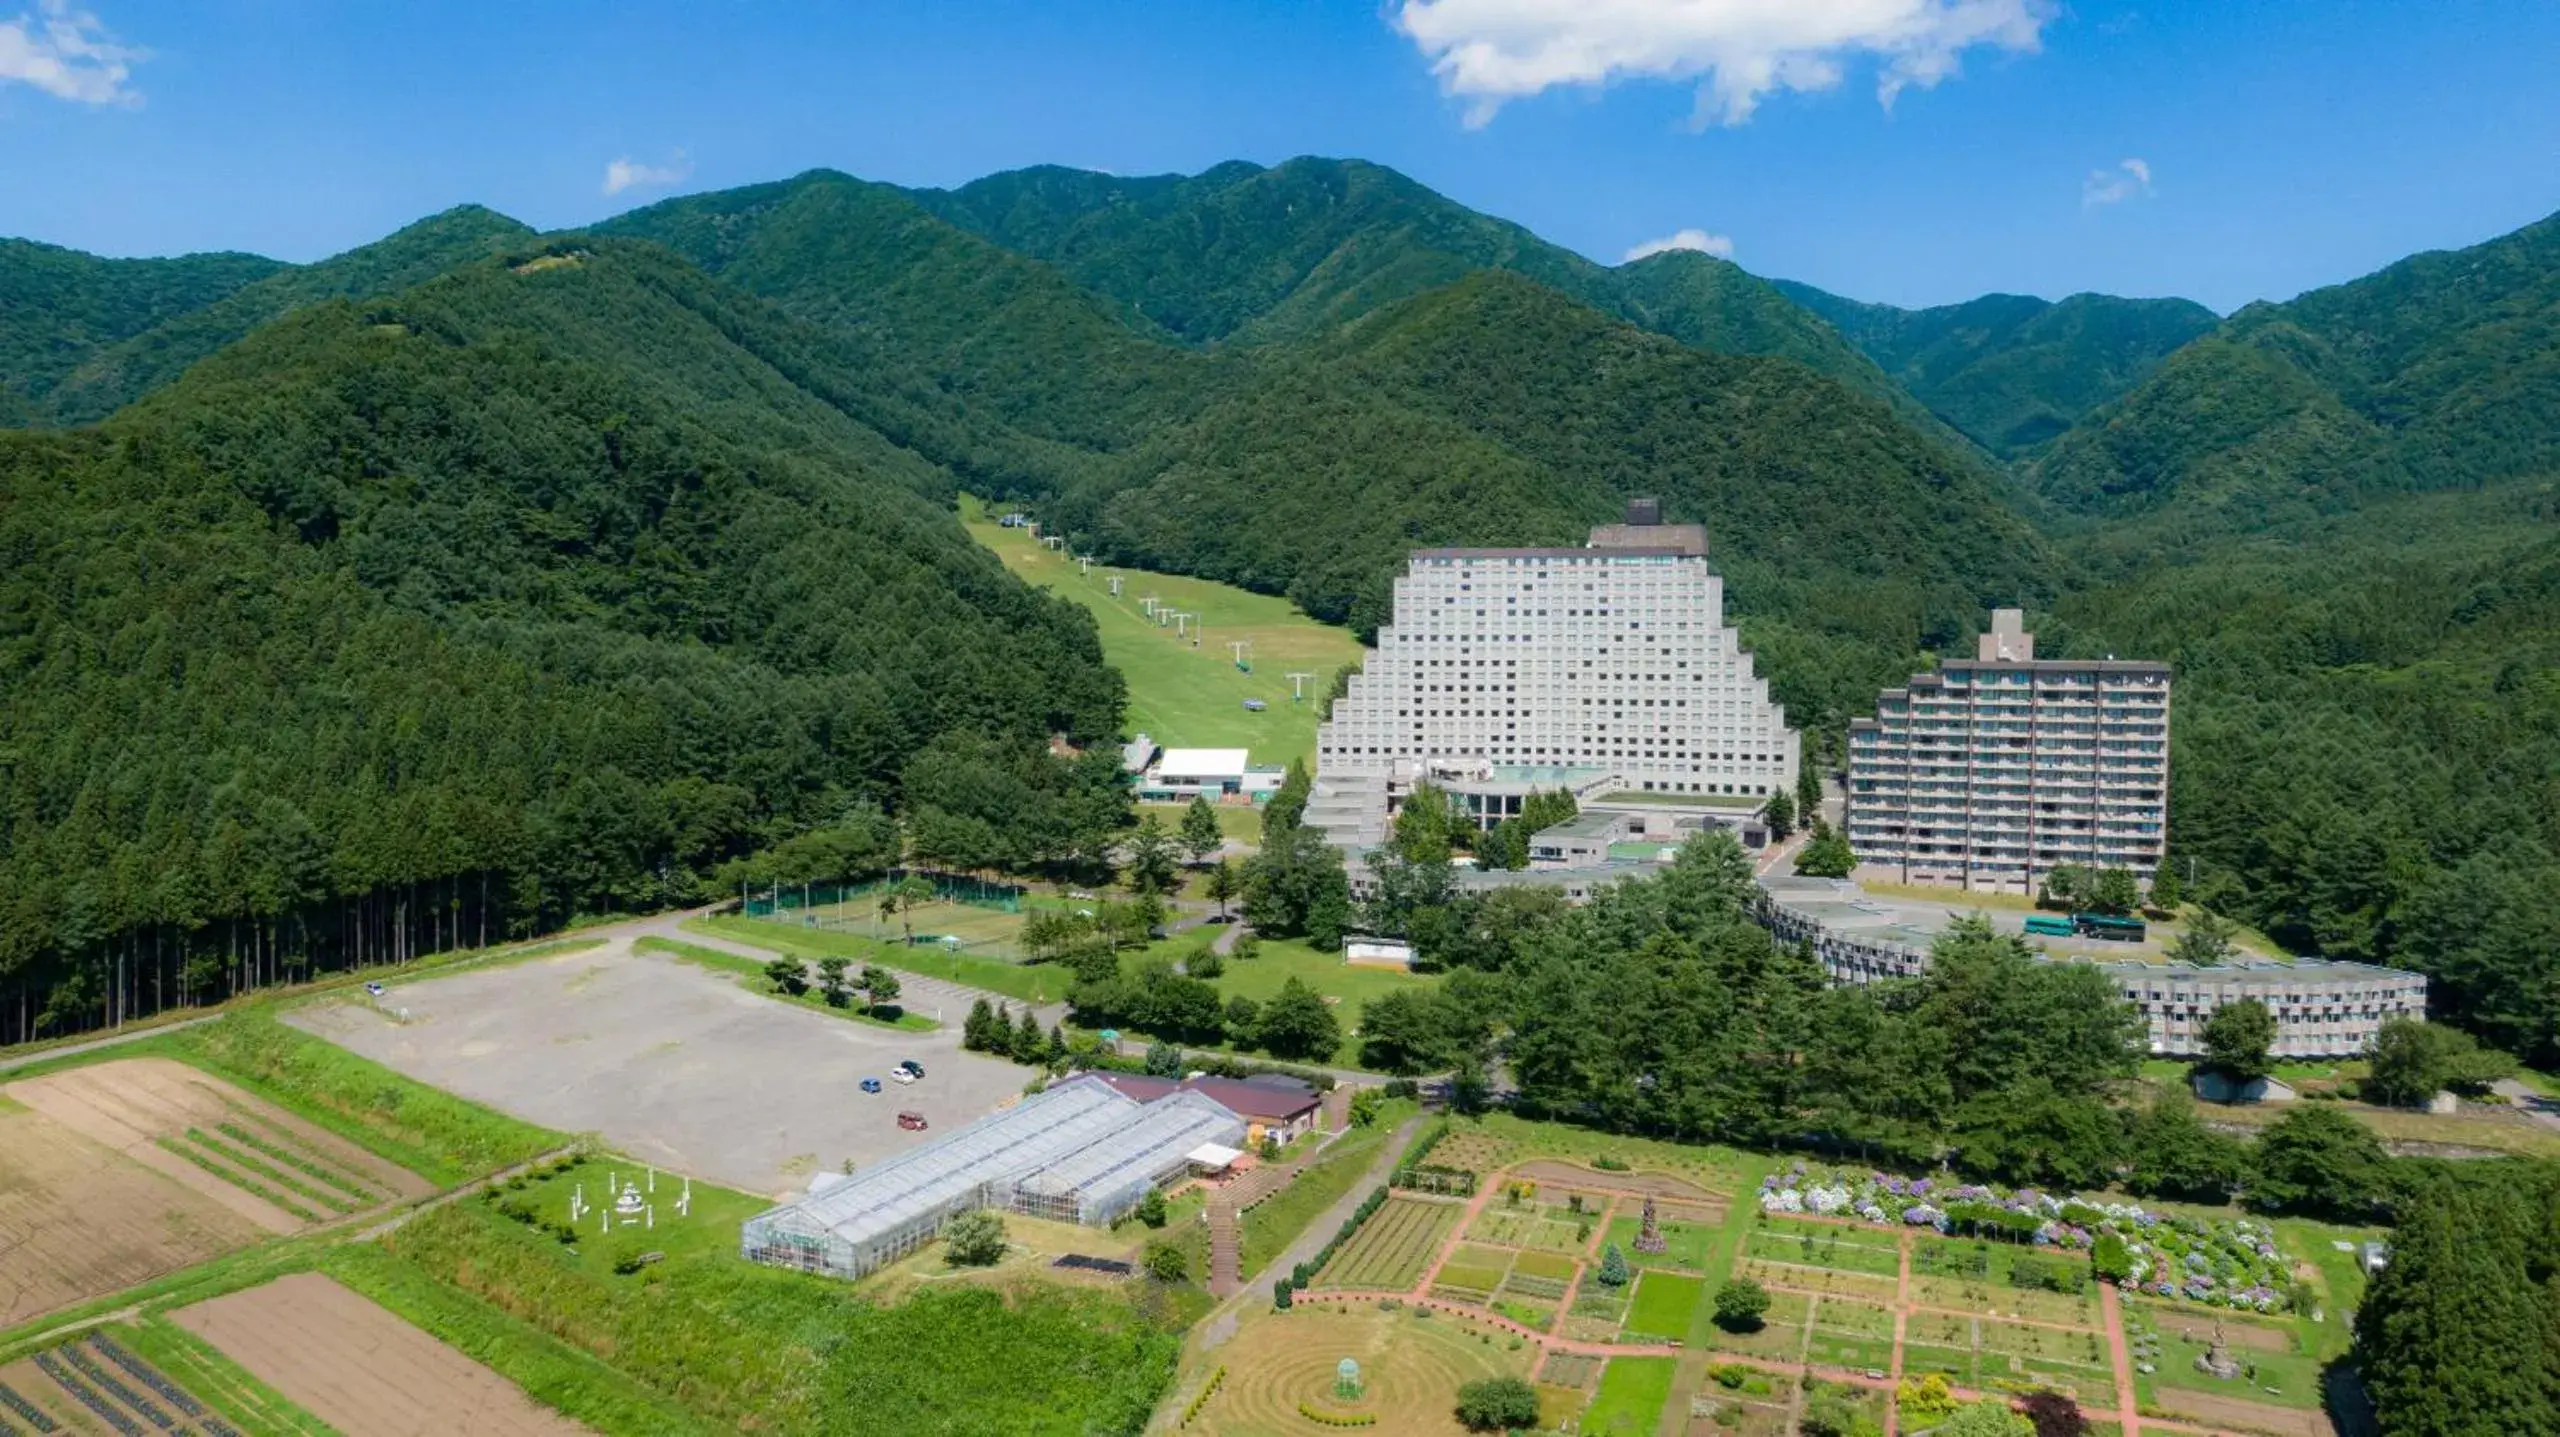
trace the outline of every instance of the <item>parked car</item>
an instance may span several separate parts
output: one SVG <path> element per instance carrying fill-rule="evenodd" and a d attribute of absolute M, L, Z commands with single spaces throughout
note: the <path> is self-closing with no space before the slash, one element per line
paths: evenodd
<path fill-rule="evenodd" d="M 883 1091 L 882 1085 L 879 1079 L 867 1077 L 860 1080 L 859 1088 L 866 1094 L 878 1094 Z"/>
<path fill-rule="evenodd" d="M 381 982 L 367 981 L 364 986 L 366 992 L 376 998 L 383 997 L 388 991 Z"/>
<path fill-rule="evenodd" d="M 912 1084 L 917 1080 L 916 1076 L 902 1069 L 894 1069 L 890 1075 L 891 1079 L 902 1084 Z"/>
<path fill-rule="evenodd" d="M 897 1121 L 899 1127 L 904 1130 L 919 1131 L 926 1130 L 929 1125 L 924 1115 L 918 1112 L 903 1111 L 898 1114 Z"/>
<path fill-rule="evenodd" d="M 894 1071 L 902 1072 L 913 1078 L 920 1078 L 925 1076 L 925 1069 L 921 1063 L 912 1059 L 899 1061 Z"/>

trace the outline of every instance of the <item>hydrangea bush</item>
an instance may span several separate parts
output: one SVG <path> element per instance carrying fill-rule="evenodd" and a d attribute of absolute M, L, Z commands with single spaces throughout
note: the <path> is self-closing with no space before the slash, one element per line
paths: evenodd
<path fill-rule="evenodd" d="M 1763 1179 L 1757 1202 L 1764 1213 L 1813 1215 L 1861 1220 L 1871 1224 L 1997 1235 L 2071 1251 L 2088 1251 L 2107 1235 L 2118 1239 L 2125 1249 L 2124 1275 L 2114 1279 L 2122 1290 L 2206 1305 L 2270 1314 L 2293 1307 L 2296 1289 L 2270 1226 L 2247 1219 L 2209 1221 L 2148 1211 L 2137 1204 L 2087 1201 L 2038 1191 L 1837 1168 L 1800 1161 Z"/>

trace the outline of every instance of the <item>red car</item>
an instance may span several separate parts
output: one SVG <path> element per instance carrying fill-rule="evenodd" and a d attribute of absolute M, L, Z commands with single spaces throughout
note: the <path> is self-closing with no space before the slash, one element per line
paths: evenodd
<path fill-rule="evenodd" d="M 898 1126 L 903 1130 L 922 1131 L 928 1127 L 928 1122 L 923 1114 L 911 1111 L 901 1111 L 897 1117 Z"/>

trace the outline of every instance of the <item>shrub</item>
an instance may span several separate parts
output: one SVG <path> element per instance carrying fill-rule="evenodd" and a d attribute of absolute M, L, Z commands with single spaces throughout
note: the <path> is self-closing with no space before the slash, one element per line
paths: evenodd
<path fill-rule="evenodd" d="M 1168 1220 L 1168 1204 L 1161 1189 L 1150 1189 L 1140 1200 L 1135 1210 L 1135 1214 L 1141 1223 L 1150 1229 L 1161 1229 Z"/>
<path fill-rule="evenodd" d="M 1006 1248 L 1006 1232 L 1002 1219 L 992 1210 L 979 1209 L 957 1215 L 942 1230 L 946 1260 L 954 1266 L 989 1266 L 1000 1260 Z"/>
<path fill-rule="evenodd" d="M 2119 1282 L 2132 1274 L 2133 1259 L 2127 1245 L 2121 1237 L 2113 1233 L 2101 1233 L 2096 1239 L 2091 1256 L 2092 1270 L 2099 1279 L 2110 1282 Z"/>
<path fill-rule="evenodd" d="M 1179 1423 L 1180 1427 L 1189 1427 L 1201 1410 L 1222 1385 L 1228 1369 L 1222 1364 L 1214 1370 L 1208 1380 L 1186 1407 Z"/>
<path fill-rule="evenodd" d="M 2074 1295 L 2082 1290 L 2085 1280 L 2084 1274 L 2076 1264 L 2064 1259 L 2051 1259 L 2020 1252 L 2013 1260 L 2010 1273 L 2010 1285 L 2024 1289 L 2044 1290 Z"/>
<path fill-rule="evenodd" d="M 1726 1281 L 1717 1291 L 1715 1301 L 1715 1319 L 1718 1325 L 1732 1332 L 1758 1331 L 1771 1302 L 1769 1294 L 1760 1284 L 1748 1277 Z"/>
<path fill-rule="evenodd" d="M 1538 1397 L 1535 1388 L 1525 1380 L 1515 1377 L 1478 1378 L 1459 1387 L 1456 1412 L 1459 1422 L 1472 1431 L 1491 1431 L 1533 1427 L 1539 1420 Z"/>
<path fill-rule="evenodd" d="M 1602 1262 L 1596 1276 L 1603 1285 L 1611 1287 L 1625 1287 L 1632 1277 L 1627 1259 L 1615 1242 L 1605 1246 Z"/>
<path fill-rule="evenodd" d="M 1292 1280 L 1285 1277 L 1274 1283 L 1274 1307 L 1278 1310 L 1287 1310 L 1293 1306 Z"/>
<path fill-rule="evenodd" d="M 1378 1419 L 1375 1413 L 1339 1413 L 1322 1410 L 1302 1400 L 1298 1404 L 1299 1416 L 1323 1426 L 1338 1428 L 1356 1428 L 1374 1425 Z"/>
<path fill-rule="evenodd" d="M 1183 1248 L 1175 1243 L 1158 1240 L 1147 1243 L 1142 1261 L 1142 1267 L 1148 1277 L 1158 1282 L 1170 1285 L 1185 1282 L 1189 1277 L 1187 1257 Z"/>

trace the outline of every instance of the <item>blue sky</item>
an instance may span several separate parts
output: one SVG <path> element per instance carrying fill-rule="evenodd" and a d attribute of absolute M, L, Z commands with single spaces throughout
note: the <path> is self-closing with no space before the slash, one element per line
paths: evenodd
<path fill-rule="evenodd" d="M 124 256 L 234 247 L 302 261 L 358 244 L 448 205 L 477 200 L 543 228 L 582 224 L 671 193 L 769 180 L 822 164 L 901 184 L 952 185 L 994 170 L 1047 162 L 1143 174 L 1310 153 L 1366 157 L 1605 261 L 1684 230 L 1755 271 L 1897 304 L 1944 303 L 1985 292 L 2183 294 L 2223 309 L 2353 277 L 2415 250 L 2471 244 L 2560 210 L 2560 4 L 2261 0 L 2166 4 L 2084 0 L 1321 0 L 1286 3 L 694 3 L 405 4 L 305 0 L 0 0 L 0 232 Z M 615 160 L 631 183 L 606 193 Z"/>

